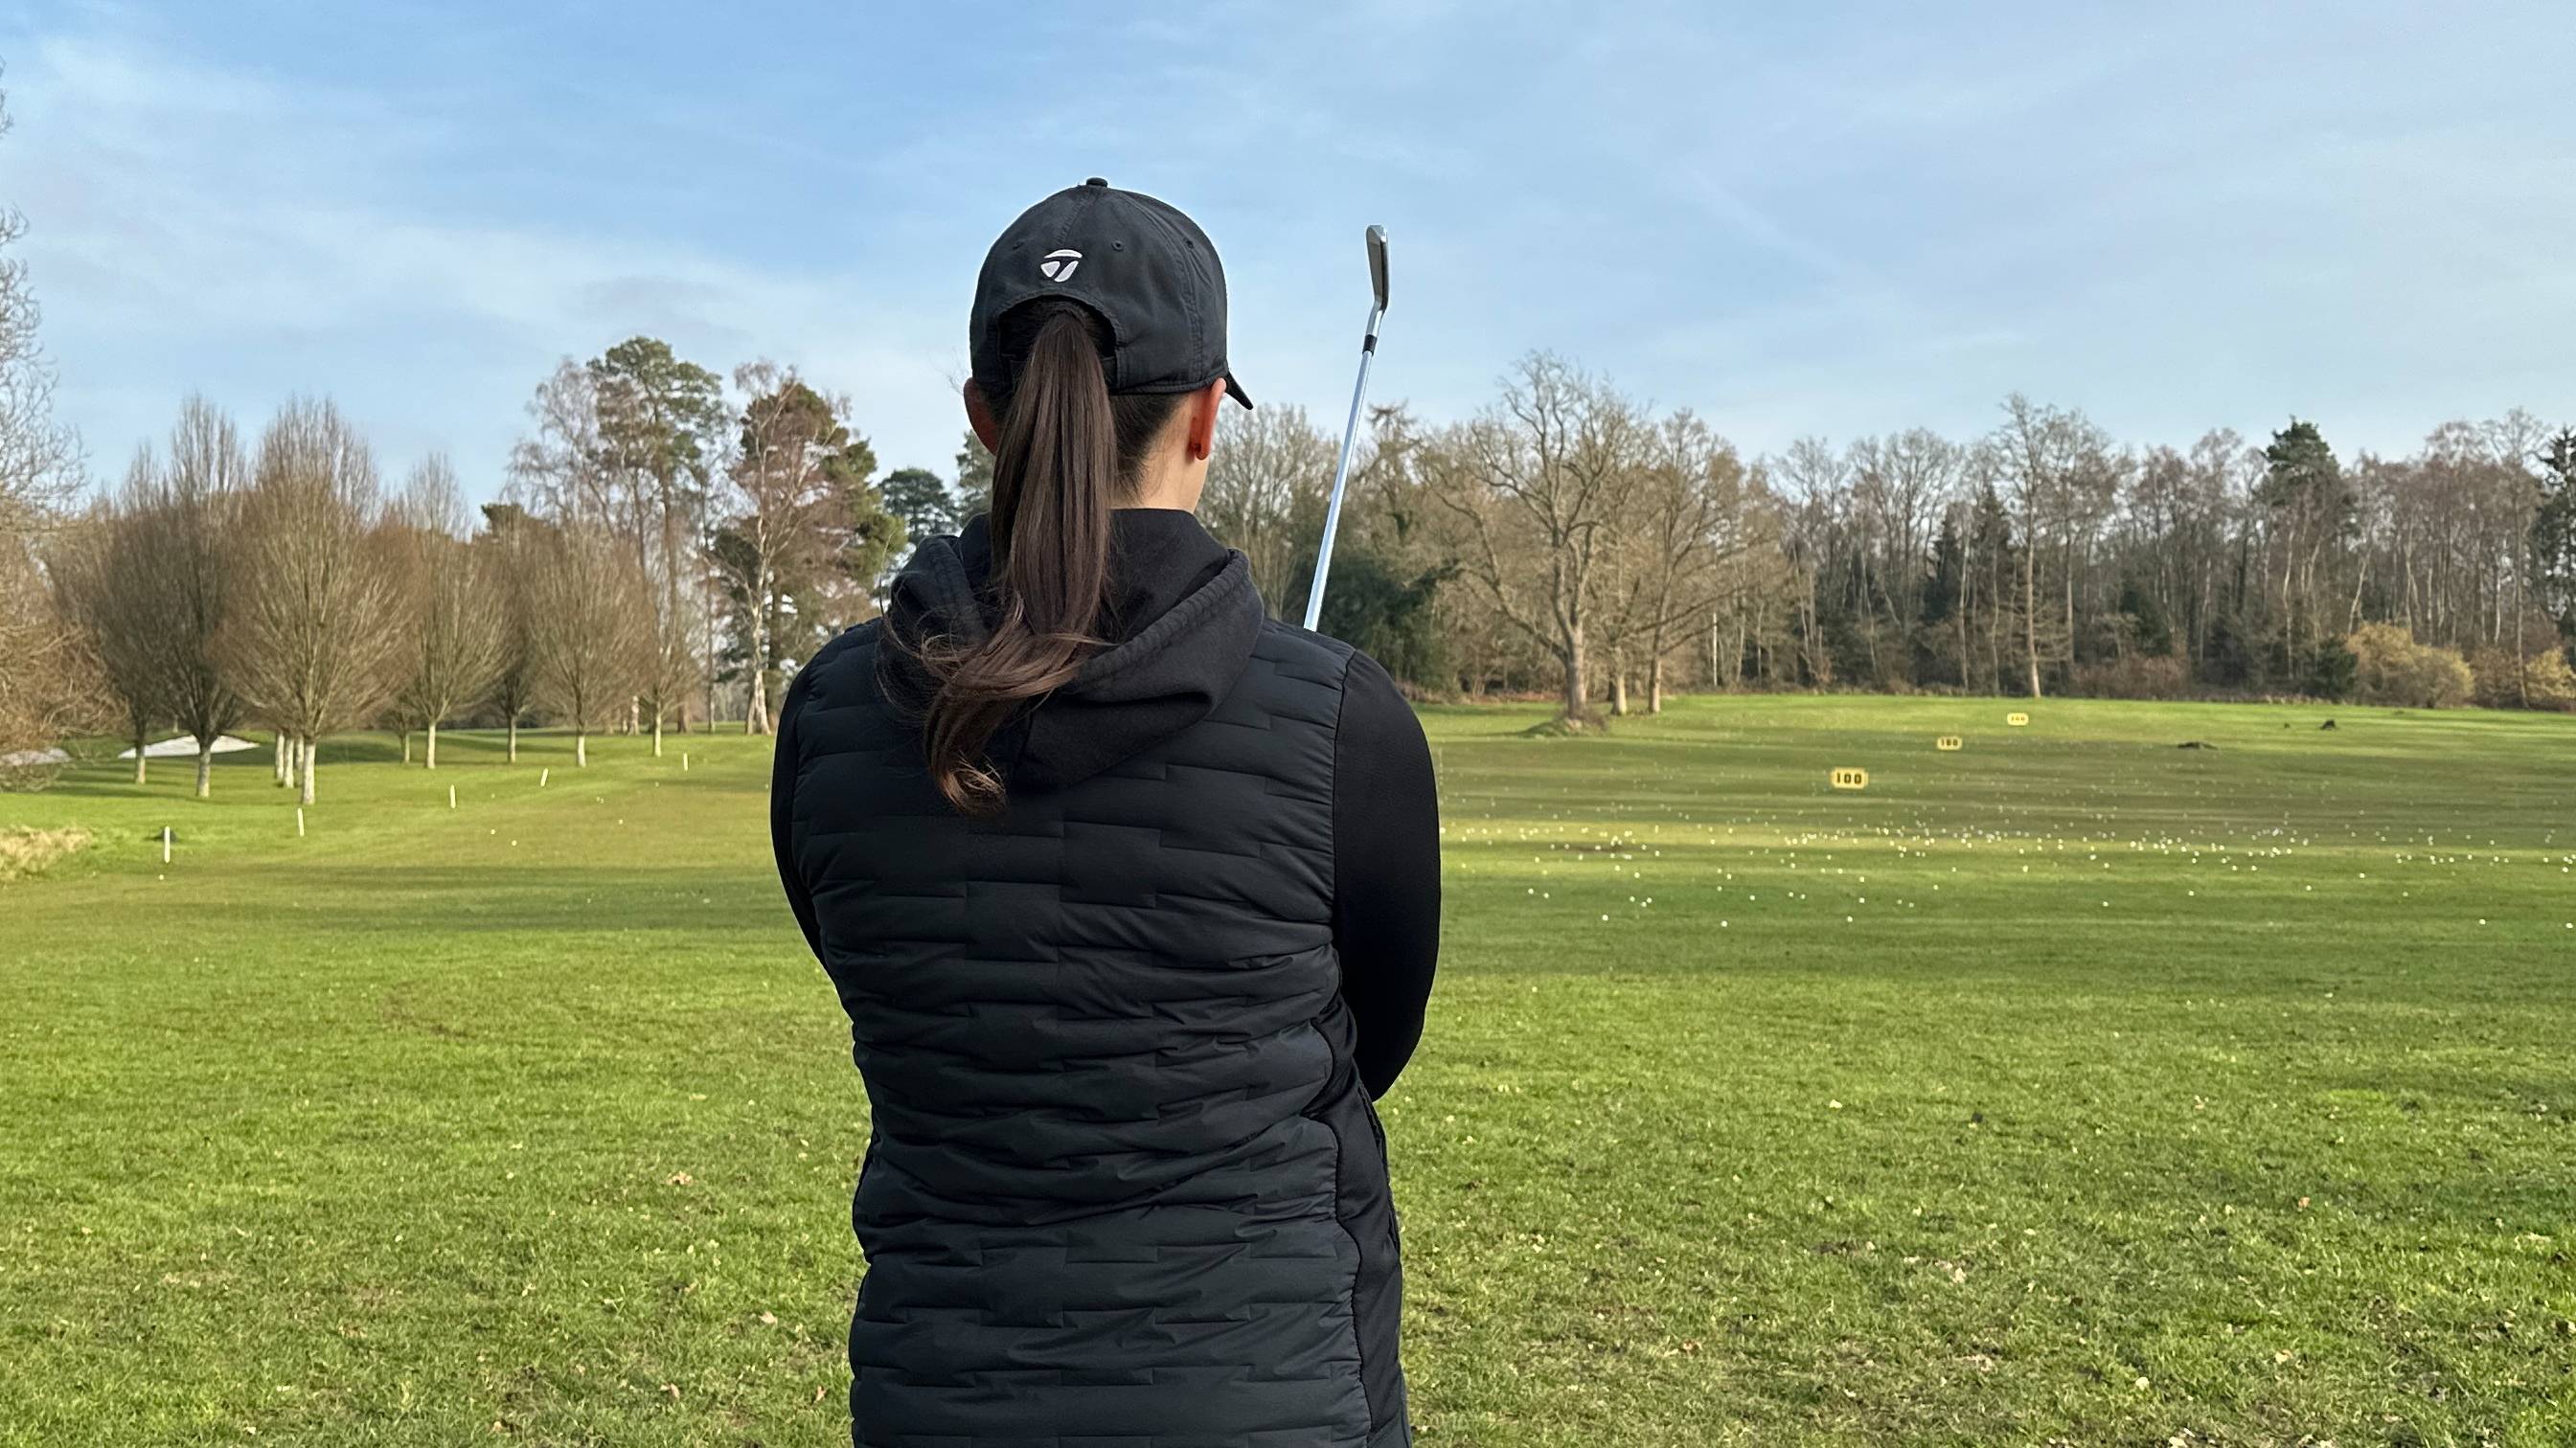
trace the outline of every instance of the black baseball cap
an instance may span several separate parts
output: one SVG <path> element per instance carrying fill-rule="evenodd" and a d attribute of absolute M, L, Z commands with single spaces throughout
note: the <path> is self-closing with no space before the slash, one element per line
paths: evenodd
<path fill-rule="evenodd" d="M 1104 319 L 1113 343 L 1104 361 L 1110 393 L 1174 393 L 1191 391 L 1223 378 L 1231 395 L 1248 409 L 1252 404 L 1227 362 L 1227 300 L 1222 265 L 1208 236 L 1181 211 L 1154 197 L 1112 187 L 1096 176 L 1041 200 L 1020 215 L 992 245 L 979 274 L 970 321 L 971 373 L 990 391 L 1009 391 L 1018 361 L 1003 354 L 1001 321 L 1011 310 L 1041 297 L 1060 296 L 1080 303 Z"/>

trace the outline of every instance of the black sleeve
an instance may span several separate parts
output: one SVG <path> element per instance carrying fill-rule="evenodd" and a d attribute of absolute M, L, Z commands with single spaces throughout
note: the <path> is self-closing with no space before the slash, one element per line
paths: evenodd
<path fill-rule="evenodd" d="M 1336 742 L 1334 932 L 1342 970 L 1341 994 L 1357 1025 L 1356 1067 L 1372 1099 L 1391 1088 L 1419 1042 L 1438 955 L 1441 887 L 1438 807 L 1432 760 L 1421 725 L 1381 665 L 1354 653 L 1345 682 Z"/>
<path fill-rule="evenodd" d="M 796 726 L 804 693 L 790 681 L 775 737 L 770 802 L 770 823 L 775 861 L 787 899 L 808 943 L 819 959 L 821 955 L 819 924 L 810 893 L 795 861 L 793 834 L 794 799 L 799 763 Z"/>

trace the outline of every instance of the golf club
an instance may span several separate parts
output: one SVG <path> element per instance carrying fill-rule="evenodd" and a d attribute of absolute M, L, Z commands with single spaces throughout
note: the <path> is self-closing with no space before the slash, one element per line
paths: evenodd
<path fill-rule="evenodd" d="M 1373 305 L 1368 317 L 1357 381 L 1329 499 L 1328 509 L 1303 625 L 1310 631 L 1318 627 L 1346 483 L 1382 318 L 1388 303 L 1387 234 L 1382 226 L 1368 225 L 1365 236 L 1373 290 Z"/>

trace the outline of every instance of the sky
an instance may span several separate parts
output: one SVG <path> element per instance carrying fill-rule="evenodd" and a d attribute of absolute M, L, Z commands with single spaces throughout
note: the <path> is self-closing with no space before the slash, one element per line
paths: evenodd
<path fill-rule="evenodd" d="M 2551 423 L 2576 421 L 2576 110 L 2564 91 L 2576 6 L 2530 3 L 1564 5 L 1560 3 L 836 4 L 20 3 L 0 18 L 0 79 L 16 124 L 0 148 L 0 202 L 18 208 L 64 415 L 107 480 L 199 390 L 255 428 L 291 394 L 329 394 L 369 432 L 389 482 L 443 448 L 474 495 L 497 494 L 535 386 L 555 364 L 648 332 L 718 373 L 765 356 L 849 398 L 883 465 L 953 469 L 972 282 L 984 249 L 1019 209 L 1090 174 L 1173 201 L 1213 235 L 1232 283 L 1232 362 L 1252 394 L 1339 428 L 1368 305 L 1362 227 L 1391 232 L 1394 294 L 1371 392 L 1439 422 L 1475 414 L 1518 357 L 1550 349 L 1661 407 L 1691 407 L 1750 454 L 1922 425 L 1967 438 L 1990 429 L 2008 392 L 2085 410 L 2126 442 L 2183 444 L 2220 425 L 2257 438 L 2295 414 L 2318 419 L 2340 453 L 2409 451 L 2438 422 L 2527 407 Z"/>

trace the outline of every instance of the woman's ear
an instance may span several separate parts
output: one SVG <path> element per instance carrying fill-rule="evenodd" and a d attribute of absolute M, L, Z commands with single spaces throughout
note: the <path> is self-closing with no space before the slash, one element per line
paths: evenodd
<path fill-rule="evenodd" d="M 1191 462 L 1205 461 L 1212 456 L 1214 434 L 1220 412 L 1227 399 L 1227 384 L 1222 378 L 1193 394 L 1188 405 L 1188 457 Z"/>
<path fill-rule="evenodd" d="M 970 428 L 988 452 L 997 448 L 999 426 L 977 383 L 971 377 L 963 386 L 963 397 Z"/>

